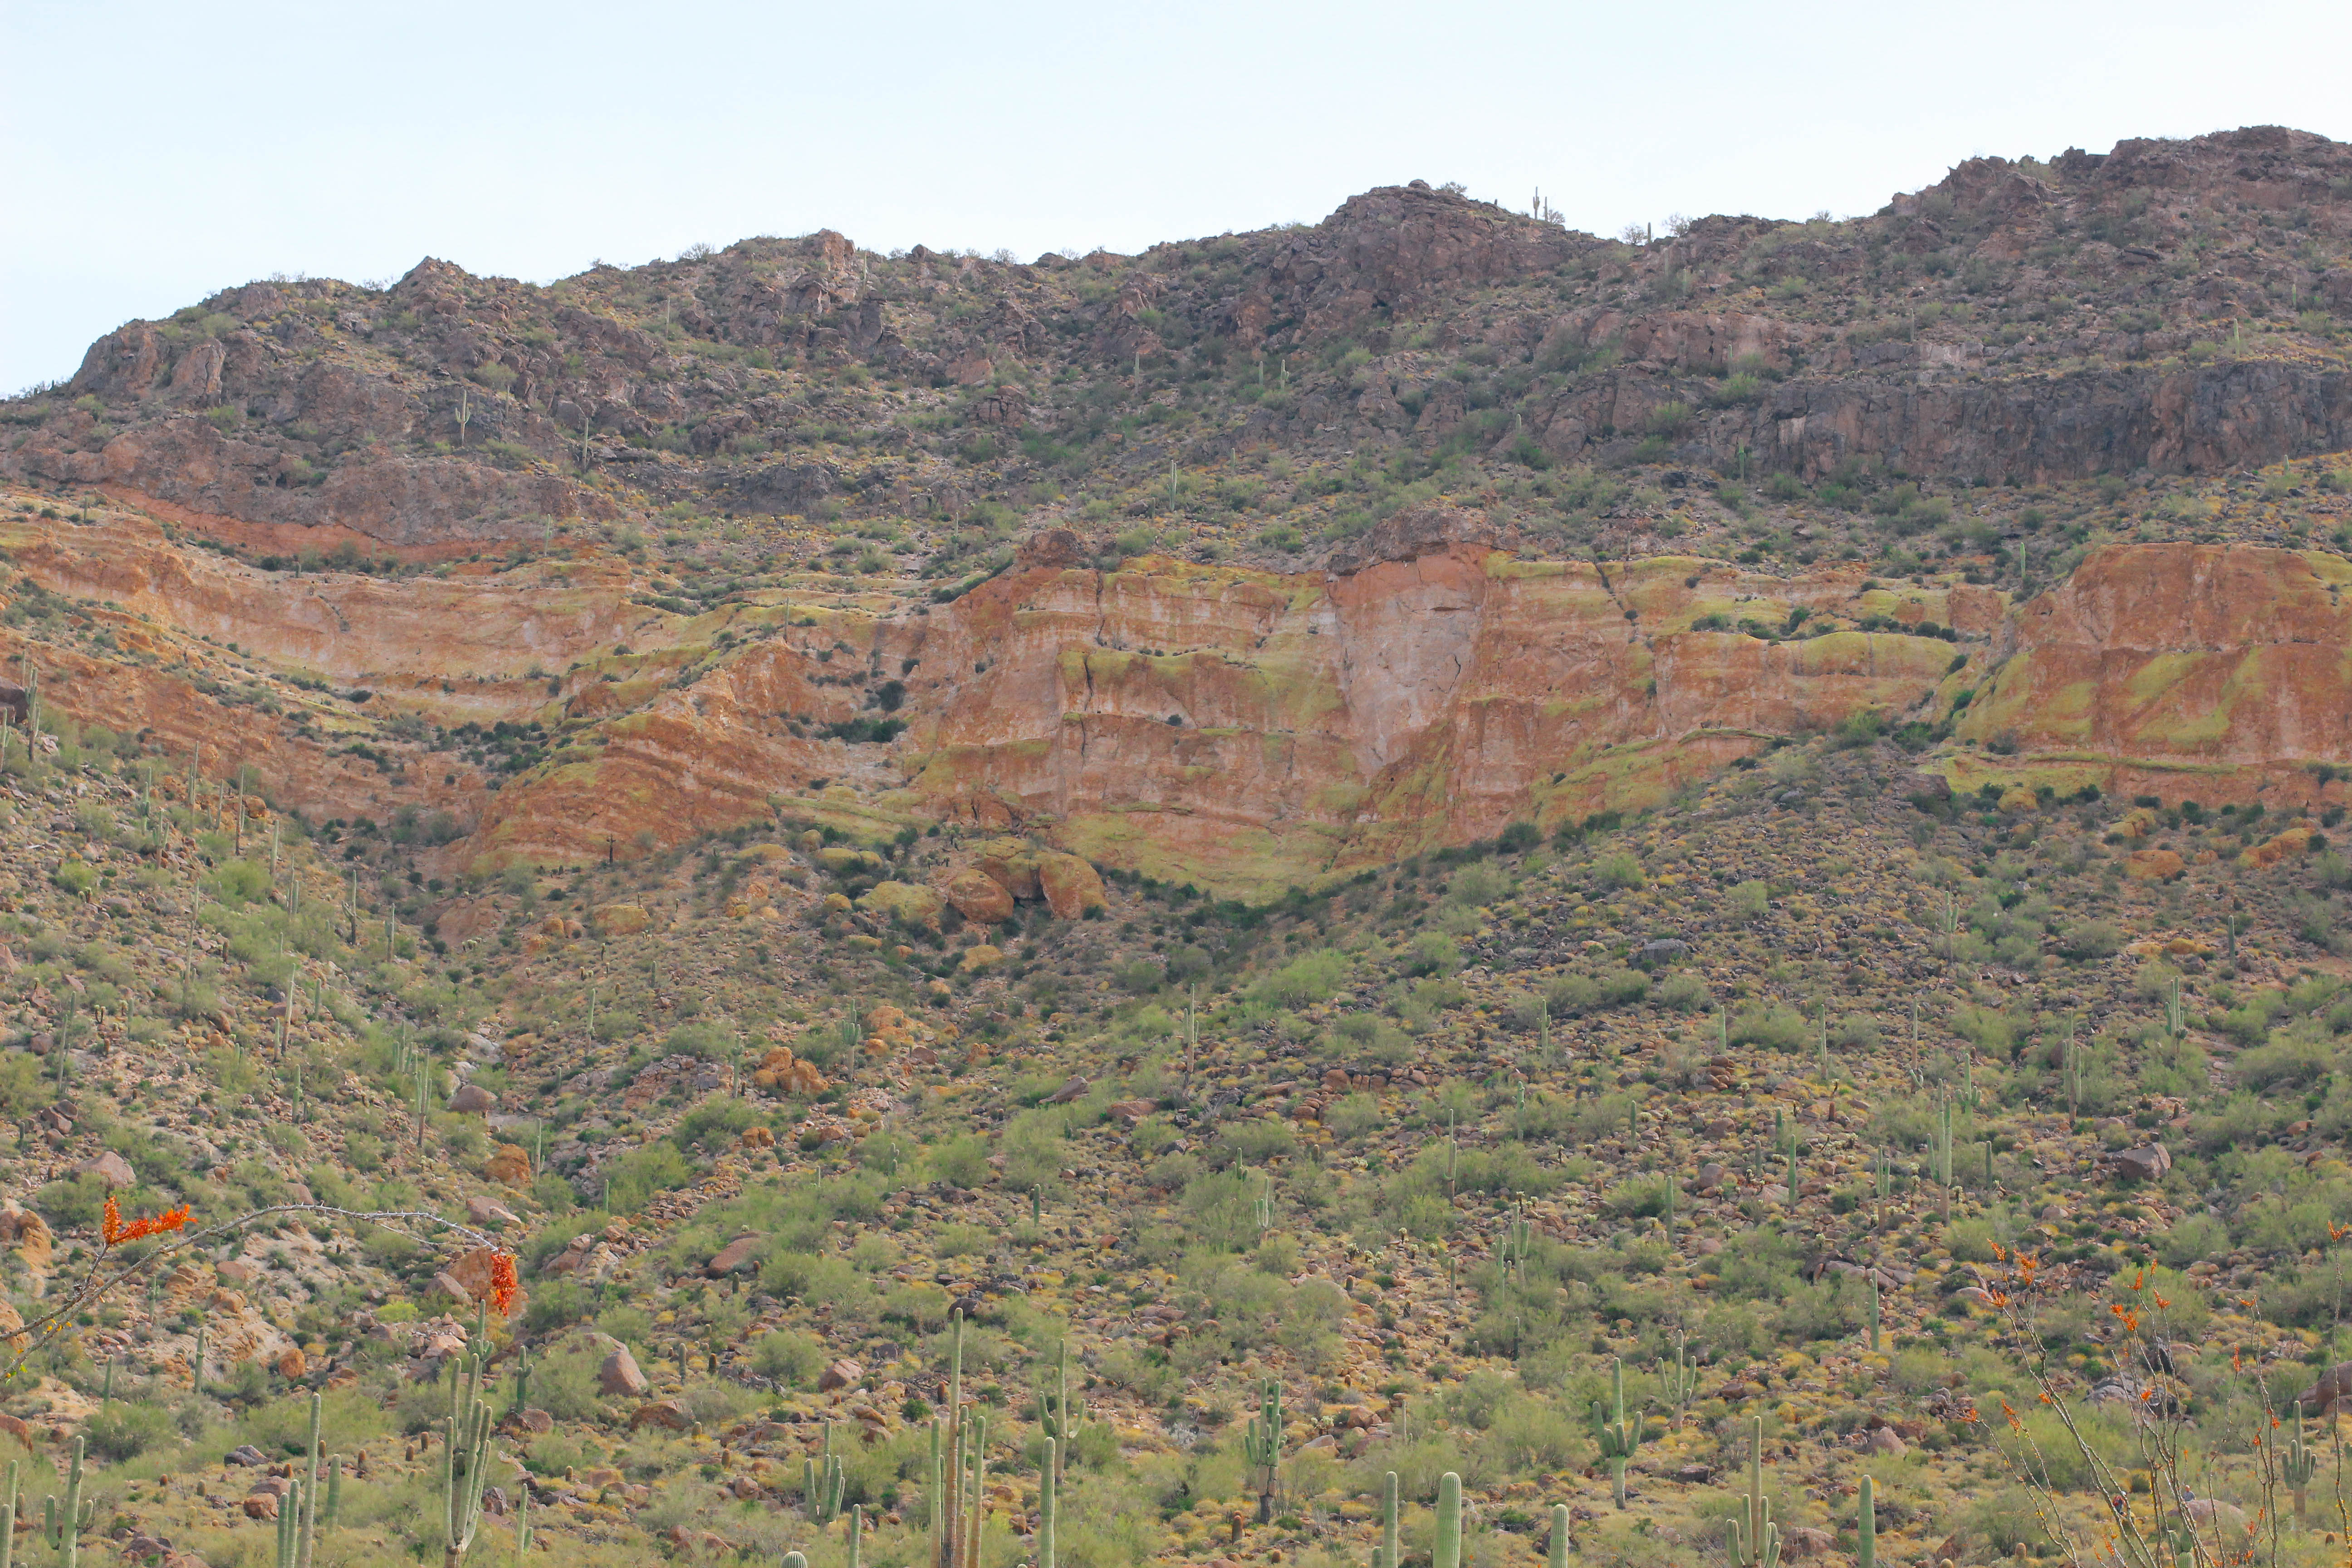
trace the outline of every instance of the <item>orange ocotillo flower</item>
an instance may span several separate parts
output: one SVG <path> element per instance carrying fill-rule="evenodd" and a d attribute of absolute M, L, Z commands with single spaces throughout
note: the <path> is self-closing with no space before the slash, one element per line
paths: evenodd
<path fill-rule="evenodd" d="M 110 1195 L 105 1201 L 101 1230 L 103 1244 L 109 1247 L 182 1229 L 191 1219 L 191 1210 L 187 1205 L 125 1224 L 121 1219 L 116 1199 Z"/>
<path fill-rule="evenodd" d="M 499 1251 L 491 1258 L 490 1299 L 502 1317 L 507 1315 L 519 1289 L 515 1256 Z"/>

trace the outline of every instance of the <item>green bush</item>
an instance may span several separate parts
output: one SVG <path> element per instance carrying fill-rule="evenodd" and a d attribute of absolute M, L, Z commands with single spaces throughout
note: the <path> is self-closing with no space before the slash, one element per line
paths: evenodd
<path fill-rule="evenodd" d="M 54 1098 L 54 1089 L 36 1058 L 24 1051 L 0 1052 L 0 1113 L 13 1118 L 26 1116 L 48 1105 Z"/>
<path fill-rule="evenodd" d="M 623 1156 L 607 1168 L 606 1207 L 615 1214 L 634 1214 L 657 1194 L 681 1187 L 692 1178 L 693 1173 L 677 1149 L 666 1142 L 645 1145 Z"/>
<path fill-rule="evenodd" d="M 932 1146 L 925 1160 L 932 1179 L 967 1191 L 985 1184 L 991 1173 L 987 1163 L 988 1147 L 985 1139 L 974 1134 L 963 1134 Z"/>
<path fill-rule="evenodd" d="M 1807 1032 L 1804 1019 L 1791 1008 L 1774 1002 L 1742 1011 L 1728 1025 L 1728 1038 L 1731 1046 L 1755 1045 L 1783 1051 L 1800 1050 L 1806 1043 Z"/>
<path fill-rule="evenodd" d="M 159 1405 L 118 1400 L 105 1405 L 89 1416 L 84 1427 L 91 1451 L 116 1463 L 131 1459 L 145 1452 L 177 1441 L 178 1432 L 170 1413 Z"/>
<path fill-rule="evenodd" d="M 1326 1000 L 1339 990 L 1348 974 L 1349 962 L 1345 954 L 1332 950 L 1324 950 L 1297 957 L 1262 981 L 1256 989 L 1261 999 L 1275 1006 L 1292 1010 Z"/>
<path fill-rule="evenodd" d="M 775 1330 L 763 1334 L 751 1346 L 751 1360 L 755 1371 L 786 1387 L 798 1389 L 812 1388 L 824 1361 L 824 1344 L 814 1335 L 800 1331 Z"/>

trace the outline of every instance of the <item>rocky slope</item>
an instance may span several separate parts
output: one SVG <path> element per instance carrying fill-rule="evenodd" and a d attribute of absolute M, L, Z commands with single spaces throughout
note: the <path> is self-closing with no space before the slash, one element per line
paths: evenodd
<path fill-rule="evenodd" d="M 315 1391 L 346 1473 L 324 1560 L 385 1564 L 438 1552 L 449 1368 L 509 1246 L 524 1295 L 484 1321 L 499 1425 L 479 1561 L 520 1542 L 563 1564 L 849 1552 L 803 1467 L 834 1452 L 872 1563 L 929 1560 L 928 1437 L 962 1311 L 969 1414 L 990 1415 L 985 1563 L 1034 1552 L 1044 1405 L 1066 1348 L 1087 1408 L 1063 1495 L 1062 1563 L 1360 1563 L 1397 1471 L 1408 1566 L 1429 1560 L 1439 1473 L 1465 1477 L 1472 1563 L 1533 1563 L 1560 1503 L 1578 1560 L 1644 1568 L 1711 1555 L 1756 1442 L 1791 1562 L 1844 1557 L 1868 1473 L 1890 1561 L 2092 1555 L 2100 1530 L 2197 1492 L 2210 1552 L 2312 1563 L 2341 1554 L 2332 1481 L 2284 1502 L 2270 1415 L 2343 1415 L 2342 1242 L 2352 1219 L 2345 862 L 2352 474 L 2345 411 L 2347 149 L 2264 129 L 2018 163 L 1984 160 L 1850 223 L 1708 218 L 1649 243 L 1602 241 L 1420 186 L 1368 192 L 1318 226 L 1025 266 L 810 237 L 529 287 L 426 262 L 390 289 L 271 281 L 109 336 L 73 382 L 0 405 L 0 1286 L 35 1327 L 106 1247 L 102 1203 L 235 1226 L 44 1333 L 0 1405 L 37 1509 L 82 1439 L 94 1541 L 181 1568 L 267 1562 Z M 1592 1417 L 1622 1358 L 1638 1445 L 1621 1509 Z M 1242 1444 L 1269 1377 L 1285 1390 L 1274 1490 Z M 2187 1468 L 2114 1477 L 2151 1419 L 2175 1422 Z M 2087 1456 L 2034 1395 L 2075 1411 Z"/>

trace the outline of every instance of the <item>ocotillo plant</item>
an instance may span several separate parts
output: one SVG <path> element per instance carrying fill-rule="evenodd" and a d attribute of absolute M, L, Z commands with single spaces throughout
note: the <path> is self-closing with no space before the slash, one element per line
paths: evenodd
<path fill-rule="evenodd" d="M 1874 1484 L 1872 1477 L 1864 1476 L 1860 1481 L 1855 1561 L 1858 1568 L 1874 1568 L 1875 1512 L 1874 1502 Z"/>
<path fill-rule="evenodd" d="M 2306 1519 L 2308 1485 L 2315 1471 L 2318 1461 L 2317 1454 L 2305 1443 L 2303 1419 L 2298 1406 L 2294 1426 L 2281 1463 L 2281 1474 L 2289 1489 L 2295 1518 L 2300 1522 Z"/>
<path fill-rule="evenodd" d="M 1432 1559 L 1433 1568 L 1461 1568 L 1463 1535 L 1461 1479 L 1456 1472 L 1448 1471 L 1441 1476 L 1435 1520 L 1435 1536 Z"/>
<path fill-rule="evenodd" d="M 1592 1402 L 1592 1424 L 1601 1458 L 1610 1465 L 1615 1505 L 1622 1510 L 1626 1508 L 1625 1469 L 1628 1462 L 1643 1441 L 1643 1423 L 1637 1418 L 1629 1420 L 1624 1409 L 1622 1357 L 1612 1359 L 1612 1389 L 1613 1415 L 1604 1417 L 1600 1401 Z"/>
<path fill-rule="evenodd" d="M 1278 1380 L 1268 1378 L 1263 1386 L 1261 1411 L 1251 1417 L 1244 1436 L 1244 1454 L 1247 1464 L 1259 1472 L 1259 1500 L 1256 1521 L 1261 1525 L 1272 1520 L 1273 1498 L 1277 1486 L 1281 1450 L 1281 1387 Z"/>
<path fill-rule="evenodd" d="M 1769 1500 L 1763 1496 L 1761 1475 L 1762 1418 L 1752 1417 L 1750 1428 L 1750 1477 L 1743 1513 L 1734 1515 L 1729 1526 L 1730 1559 L 1737 1568 L 1779 1568 L 1782 1546 L 1778 1526 L 1771 1521 Z"/>

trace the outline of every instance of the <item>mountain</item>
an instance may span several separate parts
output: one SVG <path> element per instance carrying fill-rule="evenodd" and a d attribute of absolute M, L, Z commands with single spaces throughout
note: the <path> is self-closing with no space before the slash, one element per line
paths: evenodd
<path fill-rule="evenodd" d="M 1319 224 L 1078 258 L 869 253 L 829 230 L 531 286 L 426 259 L 389 288 L 272 279 L 101 338 L 71 381 L 0 404 L 0 1108 L 16 1121 L 0 1265 L 28 1356 L 0 1422 L 43 1458 L 85 1441 L 92 1533 L 146 1561 L 257 1560 L 320 1392 L 329 1452 L 352 1464 L 317 1550 L 358 1563 L 438 1550 L 449 1369 L 510 1250 L 522 1296 L 479 1322 L 495 1360 L 489 1551 L 509 1551 L 527 1488 L 539 1548 L 568 1564 L 742 1551 L 846 1561 L 827 1456 L 877 1563 L 933 1552 L 929 1422 L 961 1391 L 993 1426 L 984 1560 L 1038 1551 L 1042 1438 L 1066 1346 L 1082 1398 L 1058 1552 L 1080 1563 L 1360 1560 L 1394 1469 L 1419 1554 L 1443 1470 L 1466 1479 L 1474 1561 L 1531 1561 L 1562 1504 L 1580 1557 L 1630 1565 L 1711 1552 L 1759 1413 L 1791 1561 L 1846 1549 L 1870 1466 L 1891 1553 L 1976 1559 L 2128 1516 L 2142 1533 L 2278 1515 L 2276 1460 L 2234 1438 L 2344 1357 L 2336 1245 L 2352 1215 L 2342 821 L 2352 760 L 2352 147 L 2263 127 L 2021 162 L 1978 158 L 1866 218 L 1710 218 L 1609 241 L 1418 183 L 1360 195 Z M 105 1200 L 227 1227 L 109 1294 L 73 1282 L 152 1242 L 107 1240 Z M 2137 1489 L 2100 1470 L 2134 1433 L 2126 1405 L 2212 1456 Z M 1634 1506 L 1621 1506 L 1596 1415 L 1629 1363 Z M 1276 1487 L 1255 1461 L 1265 1378 L 1283 1386 Z"/>

